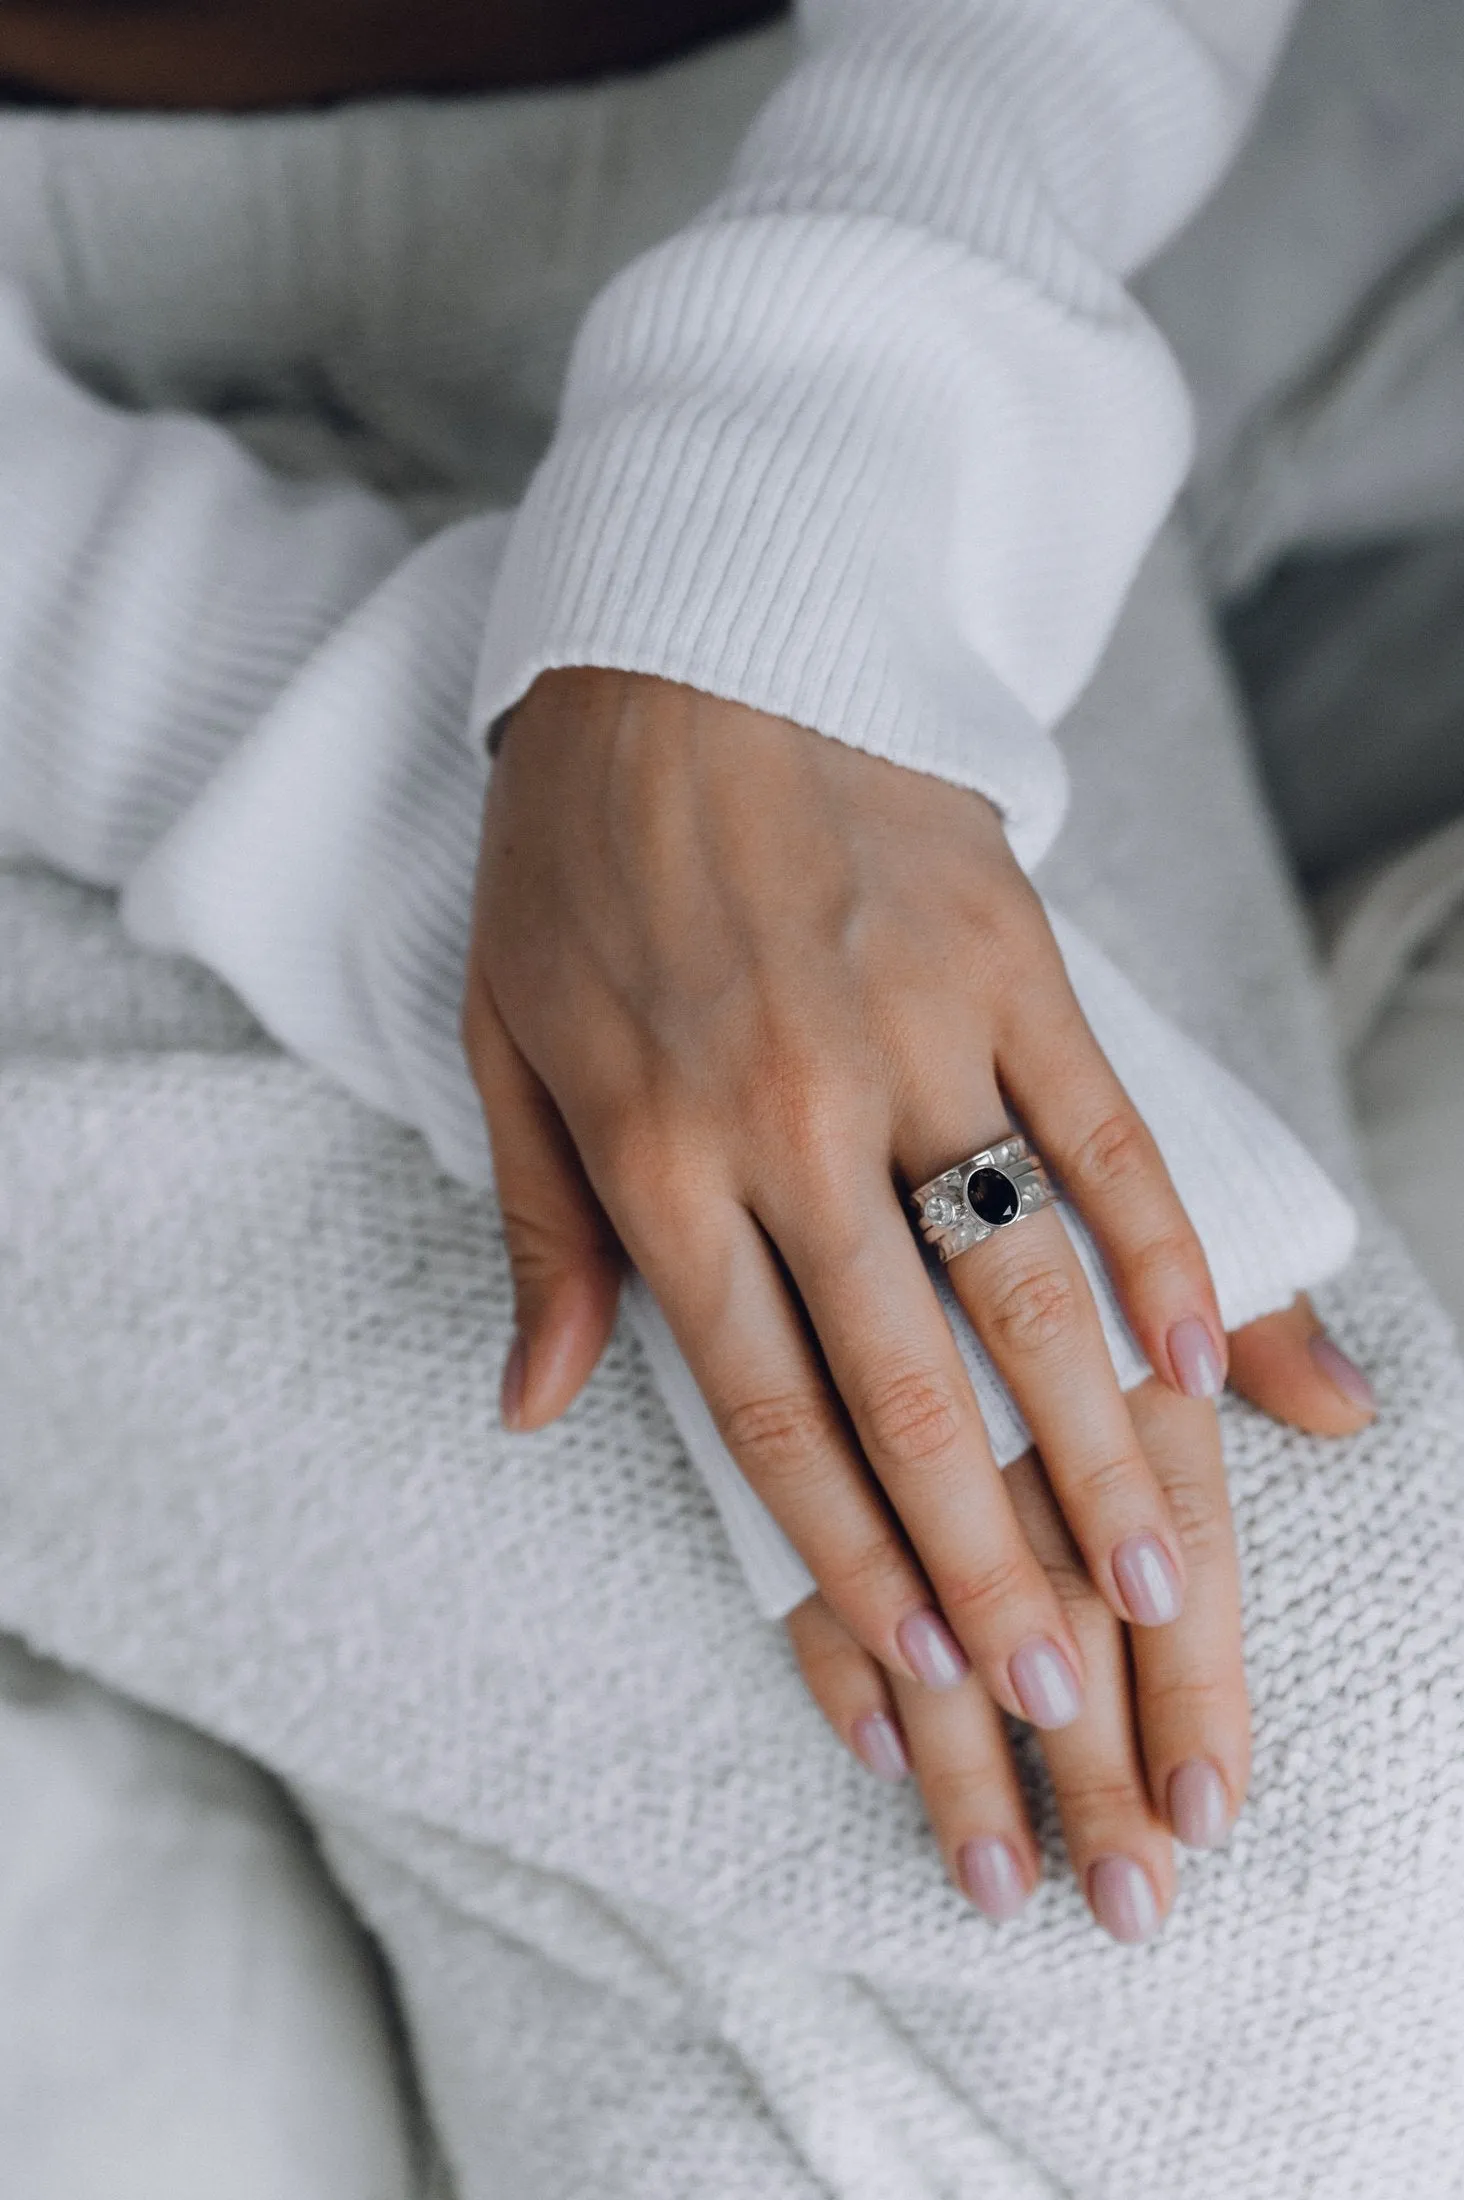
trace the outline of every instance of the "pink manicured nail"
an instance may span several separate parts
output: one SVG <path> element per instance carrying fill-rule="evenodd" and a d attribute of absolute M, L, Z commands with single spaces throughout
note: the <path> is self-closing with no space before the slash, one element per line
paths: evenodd
<path fill-rule="evenodd" d="M 1201 1319 L 1190 1317 L 1174 1325 L 1169 1332 L 1168 1345 L 1171 1362 L 1183 1392 L 1193 1398 L 1215 1398 L 1224 1388 L 1223 1367 L 1208 1329 Z"/>
<path fill-rule="evenodd" d="M 1130 1617 L 1141 1626 L 1165 1626 L 1178 1617 L 1184 1603 L 1180 1581 L 1167 1551 L 1154 1535 L 1145 1533 L 1126 1540 L 1113 1551 L 1112 1564 L 1117 1583 Z"/>
<path fill-rule="evenodd" d="M 1167 1794 L 1168 1814 L 1175 1836 L 1189 1848 L 1204 1850 L 1222 1847 L 1230 1832 L 1231 1814 L 1226 1788 L 1215 1766 L 1204 1760 L 1192 1760 L 1178 1767 L 1170 1777 Z"/>
<path fill-rule="evenodd" d="M 1348 1356 L 1325 1334 L 1318 1334 L 1310 1340 L 1309 1351 L 1323 1374 L 1350 1403 L 1369 1413 L 1375 1413 L 1377 1408 L 1376 1395 L 1364 1374 Z"/>
<path fill-rule="evenodd" d="M 898 1646 L 916 1677 L 927 1686 L 937 1690 L 947 1690 L 959 1684 L 969 1672 L 969 1665 L 962 1650 L 942 1620 L 933 1612 L 924 1610 L 903 1621 L 895 1634 Z"/>
<path fill-rule="evenodd" d="M 1112 1855 L 1098 1859 L 1090 1870 L 1088 1890 L 1091 1906 L 1100 1925 L 1117 1941 L 1137 1944 L 1151 1938 L 1160 1924 L 1159 1906 L 1149 1876 L 1135 1861 L 1125 1856 Z"/>
<path fill-rule="evenodd" d="M 851 1739 L 855 1750 L 866 1768 L 879 1779 L 895 1784 L 903 1781 L 910 1769 L 902 1737 L 891 1719 L 883 1713 L 867 1714 L 855 1722 L 851 1731 Z"/>
<path fill-rule="evenodd" d="M 990 1920 L 1000 1922 L 1017 1915 L 1028 1899 L 1028 1891 L 1014 1853 L 1005 1841 L 994 1837 L 983 1837 L 967 1841 L 958 1853 L 957 1866 L 961 1886 L 972 1903 Z"/>
<path fill-rule="evenodd" d="M 505 1363 L 501 1381 L 500 1402 L 500 1414 L 503 1425 L 511 1431 L 518 1428 L 525 1383 L 527 1355 L 525 1340 L 521 1335 L 516 1335 Z"/>
<path fill-rule="evenodd" d="M 1083 1704 L 1079 1683 L 1064 1653 L 1050 1638 L 1035 1638 L 1021 1646 L 1010 1660 L 1009 1670 L 1012 1686 L 1026 1718 L 1039 1728 L 1054 1729 L 1068 1726 L 1078 1717 Z"/>

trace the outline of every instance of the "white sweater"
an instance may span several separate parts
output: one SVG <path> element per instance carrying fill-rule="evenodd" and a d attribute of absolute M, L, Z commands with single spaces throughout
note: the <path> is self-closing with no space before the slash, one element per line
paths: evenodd
<path fill-rule="evenodd" d="M 1089 678 L 1141 557 L 1181 483 L 1192 447 L 1187 396 L 1167 347 L 1124 288 L 1197 208 L 1233 153 L 1293 8 L 1287 0 L 814 0 L 803 11 L 810 51 L 752 128 L 729 186 L 697 222 L 614 280 L 589 314 L 574 357 L 555 445 L 518 516 L 489 618 L 473 717 L 491 721 L 547 666 L 589 663 L 659 673 L 809 725 L 878 754 L 981 790 L 1003 811 L 1017 855 L 1030 866 L 1049 847 L 1063 814 L 1065 775 L 1047 734 Z"/>
<path fill-rule="evenodd" d="M 277 1038 L 376 1106 L 420 1126 L 452 1173 L 485 1182 L 487 1146 L 455 1034 L 486 725 L 546 663 L 610 662 L 690 680 L 983 790 L 1002 805 L 1023 860 L 1036 861 L 1060 822 L 1064 776 L 1047 729 L 1084 681 L 1185 465 L 1185 400 L 1161 342 L 1119 287 L 1213 181 L 1252 100 L 1285 10 L 1256 4 L 1203 35 L 1193 7 L 1036 0 L 1008 6 L 907 1 L 894 22 L 854 3 L 810 10 L 814 51 L 757 127 L 734 185 L 704 221 L 631 266 L 590 316 L 578 348 L 559 437 L 518 517 L 471 520 L 418 547 L 392 506 L 355 490 L 281 484 L 204 422 L 109 409 L 55 369 L 21 300 L 0 297 L 0 839 L 84 878 L 119 888 L 136 937 L 199 958 L 231 982 Z M 1352 1241 L 1348 1209 L 1269 1113 L 1164 1024 L 1080 935 L 1059 927 L 1079 997 L 1160 1143 L 1208 1249 L 1227 1321 L 1248 1320 L 1339 1265 Z M 765 1610 L 787 1609 L 808 1578 L 733 1471 L 656 1310 L 638 1293 L 637 1323 L 678 1424 L 711 1484 Z M 1001 1459 L 1016 1456 L 1026 1433 L 974 1338 L 957 1327 Z M 1097 1283 L 1121 1380 L 1145 1372 L 1081 1231 L 1068 1219 Z"/>

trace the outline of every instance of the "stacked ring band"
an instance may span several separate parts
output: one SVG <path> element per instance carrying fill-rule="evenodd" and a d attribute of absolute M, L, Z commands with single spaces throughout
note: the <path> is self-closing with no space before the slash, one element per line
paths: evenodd
<path fill-rule="evenodd" d="M 1058 1196 L 1041 1161 L 1024 1137 L 1014 1133 L 929 1180 L 910 1196 L 925 1238 L 947 1264 L 962 1253 L 1053 1202 Z"/>

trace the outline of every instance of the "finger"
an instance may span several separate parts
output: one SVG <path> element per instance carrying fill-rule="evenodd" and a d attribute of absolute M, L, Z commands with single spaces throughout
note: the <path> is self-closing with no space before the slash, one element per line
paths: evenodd
<path fill-rule="evenodd" d="M 1049 959 L 1024 989 L 1021 1027 L 1004 1034 L 998 1059 L 1002 1085 L 1065 1192 L 1092 1231 L 1142 1349 L 1157 1374 L 1185 1395 L 1214 1397 L 1224 1385 L 1227 1358 L 1225 1334 L 1203 1249 L 1168 1175 L 1156 1144 L 1094 1038 L 1063 971 Z"/>
<path fill-rule="evenodd" d="M 485 987 L 471 979 L 464 1010 L 464 1044 L 483 1103 L 492 1147 L 497 1192 L 514 1283 L 516 1333 L 504 1367 L 501 1402 L 503 1420 L 512 1430 L 535 1430 L 558 1418 L 578 1394 L 600 1359 L 614 1322 L 623 1263 L 612 1230 L 589 1185 L 553 1100 L 516 1049 Z"/>
<path fill-rule="evenodd" d="M 1045 1727 L 1077 1716 L 1083 1670 L 1059 1603 L 1021 1532 L 992 1454 L 971 1384 L 886 1171 L 870 1167 L 864 1195 L 851 1203 L 847 1167 L 820 1184 L 815 1168 L 805 1165 L 794 1200 L 770 1199 L 763 1219 L 783 1253 L 870 1467 L 888 1497 L 935 1589 L 938 1606 L 997 1703 Z"/>
<path fill-rule="evenodd" d="M 1092 1296 L 1071 1241 L 1056 1214 L 1049 1210 L 1026 1217 L 956 1257 L 947 1267 L 947 1278 L 1024 1416 L 1051 1485 L 1097 1586 L 1118 1616 L 1143 1626 L 1167 1624 L 1181 1611 L 1186 1586 L 1179 1542 L 1161 1490 L 1136 1438 Z"/>
<path fill-rule="evenodd" d="M 999 1923 L 1021 1912 L 1042 1873 L 1008 1740 L 999 1712 L 978 1677 L 972 1673 L 961 1687 L 939 1695 L 897 1679 L 891 1685 L 915 1777 L 952 1881 L 988 1919 Z"/>
<path fill-rule="evenodd" d="M 636 1262 L 662 1309 L 722 1438 L 748 1482 L 801 1555 L 835 1615 L 886 1670 L 905 1674 L 935 1689 L 958 1685 L 968 1660 L 934 1605 L 930 1586 L 873 1477 L 775 1257 L 758 1225 L 732 1197 L 667 1176 L 656 1211 L 656 1230 L 633 1245 Z"/>
<path fill-rule="evenodd" d="M 1071 1862 L 1097 1921 L 1115 1940 L 1143 1941 L 1155 1934 L 1173 1902 L 1175 1879 L 1172 1836 L 1151 1803 L 1139 1740 L 1123 1629 L 1095 1593 L 1033 1454 L 1028 1454 L 1007 1470 L 1023 1525 L 1069 1605 L 1069 1617 L 1082 1649 L 1090 1681 L 1081 1718 L 1042 1740 Z"/>
<path fill-rule="evenodd" d="M 1245 1796 L 1250 1770 L 1250 1721 L 1244 1667 L 1239 1572 L 1217 1417 L 1208 1403 L 1181 1399 L 1153 1381 L 1134 1394 L 1135 1422 L 1184 1536 L 1190 1586 L 1184 1616 L 1173 1626 L 1134 1634 L 1131 1644 L 1142 1747 L 1154 1806 L 1187 1846 L 1210 1849 L 1224 1843 Z"/>
<path fill-rule="evenodd" d="M 786 1617 L 785 1626 L 806 1684 L 830 1726 L 861 1763 L 879 1779 L 895 1784 L 904 1780 L 910 1771 L 909 1759 L 888 1686 L 879 1664 L 854 1640 L 820 1595 L 812 1595 Z"/>
<path fill-rule="evenodd" d="M 1328 1335 L 1304 1294 L 1286 1310 L 1259 1319 L 1232 1333 L 1230 1344 L 1230 1378 L 1233 1389 L 1276 1419 L 1316 1434 L 1335 1436 L 1353 1434 L 1376 1417 L 1376 1400 L 1365 1375 Z"/>

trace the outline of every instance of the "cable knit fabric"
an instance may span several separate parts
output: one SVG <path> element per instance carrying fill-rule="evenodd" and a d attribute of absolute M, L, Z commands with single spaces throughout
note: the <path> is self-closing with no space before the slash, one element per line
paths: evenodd
<path fill-rule="evenodd" d="M 476 184 L 505 185 L 524 156 L 518 102 L 480 107 L 480 128 L 432 151 L 428 186 L 397 204 L 414 146 L 435 141 L 437 110 L 409 106 L 339 123 L 147 126 L 131 176 L 117 153 L 129 125 L 19 117 L 0 130 L 0 164 L 19 214 L 9 262 L 35 299 L 0 298 L 0 838 L 77 876 L 122 890 L 125 922 L 149 946 L 194 957 L 234 986 L 275 1038 L 369 1103 L 424 1131 L 441 1165 L 470 1185 L 489 1181 L 488 1143 L 457 1035 L 485 757 L 465 738 L 485 605 L 497 599 L 511 519 L 491 512 L 412 540 L 412 522 L 494 470 L 492 432 L 480 425 L 471 463 L 442 442 L 441 424 L 494 404 L 484 291 L 505 274 L 492 236 L 475 283 Z M 1352 1214 L 1303 1147 L 1252 1096 L 1151 1011 L 1112 962 L 1060 915 L 1056 925 L 1079 1000 L 1160 1145 L 1209 1255 L 1226 1324 L 1236 1327 L 1338 1269 L 1352 1244 Z M 253 394 L 252 430 L 274 411 L 274 456 L 306 375 L 318 238 L 331 264 L 315 369 L 333 373 L 348 279 L 334 256 L 351 241 L 330 226 L 342 167 L 376 185 L 352 204 L 364 314 L 389 238 L 422 230 L 439 254 L 434 281 L 416 272 L 421 358 L 365 345 L 352 384 L 365 417 L 335 456 L 394 484 L 396 498 L 264 470 L 214 423 L 104 404 L 48 358 L 38 333 L 135 401 L 224 383 L 223 362 L 237 351 L 233 396 Z M 741 1478 L 649 1293 L 634 1285 L 631 1314 L 683 1440 L 710 1484 L 761 1609 L 776 1617 L 807 1596 L 812 1577 Z M 1001 1464 L 1027 1447 L 1026 1427 L 947 1287 L 937 1281 Z M 275 191 L 295 187 L 293 221 L 275 258 L 221 261 L 200 207 L 216 193 L 223 237 L 249 227 L 237 196 L 253 192 L 261 237 L 271 237 Z M 1148 1373 L 1082 1223 L 1064 1209 L 1126 1388 Z M 134 277 L 130 298 L 104 256 L 143 177 L 148 195 L 118 248 Z M 597 154 L 607 134 L 593 97 L 560 105 Z M 551 268 L 528 356 L 563 306 L 568 278 Z M 659 97 L 674 114 L 687 82 L 708 98 L 700 64 L 660 79 Z M 191 192 L 188 224 L 176 224 L 158 194 L 171 175 Z M 58 286 L 58 269 L 102 267 L 100 296 Z M 760 89 L 771 42 L 746 46 L 744 73 Z M 604 244 L 581 243 L 582 282 L 603 263 Z M 619 239 L 652 208 L 632 205 L 609 223 Z M 1260 1213 L 1235 1203 L 1239 1178 L 1253 1183 Z M 136 225 L 151 220 L 158 258 L 150 263 Z M 521 267 L 512 311 L 531 321 Z"/>

